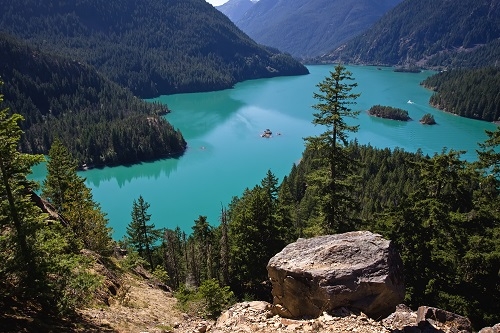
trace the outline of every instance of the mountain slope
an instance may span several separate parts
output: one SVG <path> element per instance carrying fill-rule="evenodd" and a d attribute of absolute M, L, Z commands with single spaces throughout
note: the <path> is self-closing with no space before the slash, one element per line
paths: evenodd
<path fill-rule="evenodd" d="M 32 43 L 43 50 L 64 55 L 89 63 L 102 73 L 116 82 L 131 89 L 134 94 L 143 97 L 150 97 L 162 94 L 215 90 L 231 87 L 234 83 L 248 79 L 286 75 L 306 74 L 308 69 L 289 57 L 258 45 L 241 31 L 225 16 L 203 0 L 111 0 L 107 1 L 95 0 L 65 1 L 51 0 L 5 0 L 0 15 L 0 29 Z"/>
<path fill-rule="evenodd" d="M 462 51 L 470 50 L 477 46 L 492 42 L 500 37 L 500 2 L 496 0 L 422 0 L 416 1 L 406 0 L 385 15 L 371 28 L 365 33 L 353 39 L 337 49 L 323 60 L 341 60 L 362 63 L 396 65 L 415 64 L 425 64 L 443 53 L 448 53 L 447 57 Z"/>
<path fill-rule="evenodd" d="M 307 57 L 321 55 L 367 29 L 388 10 L 397 4 L 402 0 L 361 0 L 355 1 L 333 0 L 261 0 L 248 10 L 243 18 L 235 22 L 242 30 L 259 43 L 272 46 L 298 57 Z"/>
<path fill-rule="evenodd" d="M 59 137 L 79 164 L 120 164 L 131 163 L 180 154 L 186 149 L 186 143 L 180 132 L 176 130 L 161 115 L 169 110 L 163 105 L 147 103 L 137 98 L 129 91 L 112 82 L 85 64 L 58 56 L 45 54 L 0 33 L 0 76 L 4 84 L 0 89 L 4 97 L 3 107 L 9 107 L 11 112 L 22 114 L 25 119 L 20 125 L 24 132 L 20 145 L 23 152 L 47 154 L 54 138 Z"/>
<path fill-rule="evenodd" d="M 249 0 L 229 0 L 229 1 L 219 6 L 214 7 L 226 15 L 231 21 L 236 22 L 240 20 L 245 14 L 255 3 L 255 1 Z"/>

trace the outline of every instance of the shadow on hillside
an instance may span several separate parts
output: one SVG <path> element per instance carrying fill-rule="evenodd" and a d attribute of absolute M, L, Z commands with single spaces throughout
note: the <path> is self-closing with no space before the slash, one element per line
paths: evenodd
<path fill-rule="evenodd" d="M 99 325 L 80 315 L 76 314 L 63 318 L 48 316 L 35 311 L 31 309 L 26 309 L 27 304 L 9 304 L 9 306 L 0 303 L 0 332 L 7 333 L 53 333 L 65 332 L 70 333 L 81 333 L 86 332 L 95 333 L 99 332 L 110 333 L 117 333 L 117 331 L 105 324 Z"/>

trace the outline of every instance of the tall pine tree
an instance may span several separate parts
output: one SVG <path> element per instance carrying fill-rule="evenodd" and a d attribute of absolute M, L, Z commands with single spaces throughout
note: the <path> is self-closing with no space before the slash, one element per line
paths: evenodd
<path fill-rule="evenodd" d="M 161 235 L 159 230 L 155 228 L 154 224 L 149 223 L 151 216 L 148 211 L 150 204 L 145 201 L 141 194 L 138 199 L 133 201 L 133 205 L 131 215 L 131 221 L 127 227 L 127 234 L 130 242 L 134 248 L 138 251 L 139 255 L 148 261 L 151 270 L 154 270 L 155 267 L 153 263 L 152 251 L 155 243 Z"/>
<path fill-rule="evenodd" d="M 309 148 L 319 152 L 320 163 L 326 168 L 320 168 L 312 174 L 309 181 L 312 185 L 320 188 L 322 195 L 322 210 L 324 221 L 324 231 L 330 233 L 342 232 L 353 230 L 354 226 L 353 212 L 357 209 L 357 203 L 352 194 L 353 186 L 354 171 L 357 164 L 350 156 L 348 149 L 349 133 L 357 132 L 359 126 L 349 125 L 346 120 L 347 117 L 355 118 L 360 111 L 354 111 L 349 107 L 355 103 L 355 99 L 360 96 L 350 91 L 358 85 L 352 82 L 352 73 L 339 63 L 326 79 L 317 85 L 320 92 L 313 95 L 319 102 L 312 107 L 319 111 L 313 114 L 314 118 L 312 124 L 325 126 L 325 131 L 317 136 L 305 138 Z"/>
<path fill-rule="evenodd" d="M 107 225 L 107 220 L 98 203 L 93 200 L 91 191 L 85 184 L 85 179 L 77 175 L 77 162 L 72 157 L 67 149 L 60 140 L 55 139 L 49 152 L 49 159 L 47 165 L 47 178 L 43 181 L 42 194 L 69 223 L 72 230 L 77 240 L 81 242 L 85 247 L 103 254 L 109 253 L 111 249 L 111 230 Z"/>

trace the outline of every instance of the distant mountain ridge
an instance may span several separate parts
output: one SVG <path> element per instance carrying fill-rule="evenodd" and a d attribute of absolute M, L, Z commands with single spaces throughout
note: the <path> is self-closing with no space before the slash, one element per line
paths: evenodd
<path fill-rule="evenodd" d="M 321 59 L 325 61 L 345 61 L 359 63 L 383 65 L 424 65 L 431 64 L 436 66 L 440 63 L 471 63 L 462 56 L 453 61 L 448 59 L 462 53 L 474 50 L 479 46 L 492 43 L 500 38 L 500 2 L 496 0 L 405 0 L 387 13 L 367 31 L 342 45 Z M 497 53 L 499 48 L 495 47 L 486 53 Z"/>
<path fill-rule="evenodd" d="M 355 1 L 335 0 L 261 0 L 247 10 L 242 18 L 234 21 L 238 27 L 259 43 L 275 47 L 296 57 L 309 57 L 321 55 L 333 49 L 337 46 L 367 29 L 381 17 L 386 12 L 403 0 L 359 0 Z M 230 0 L 229 3 L 240 0 Z"/>
<path fill-rule="evenodd" d="M 128 88 L 137 96 L 148 97 L 174 93 L 217 90 L 231 87 L 237 82 L 249 79 L 308 73 L 307 69 L 289 56 L 280 53 L 276 50 L 262 47 L 246 36 L 225 16 L 203 0 L 139 0 L 91 0 L 69 1 L 47 0 L 4 0 L 0 14 L 0 30 L 11 34 L 45 51 L 64 55 L 90 64 L 107 77 Z"/>
<path fill-rule="evenodd" d="M 257 1 L 249 0 L 229 0 L 229 1 L 219 6 L 214 7 L 226 15 L 231 21 L 236 22 L 240 20 L 245 14 Z"/>

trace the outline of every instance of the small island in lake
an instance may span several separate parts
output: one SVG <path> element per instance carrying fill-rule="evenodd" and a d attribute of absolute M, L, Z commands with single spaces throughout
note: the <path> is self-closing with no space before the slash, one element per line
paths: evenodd
<path fill-rule="evenodd" d="M 427 113 L 421 118 L 419 122 L 422 124 L 429 125 L 435 125 L 436 123 L 434 117 L 429 113 Z"/>
<path fill-rule="evenodd" d="M 371 107 L 368 111 L 370 115 L 382 118 L 390 119 L 394 120 L 405 121 L 412 120 L 409 116 L 407 111 L 402 109 L 388 106 L 387 106 L 376 105 Z"/>

